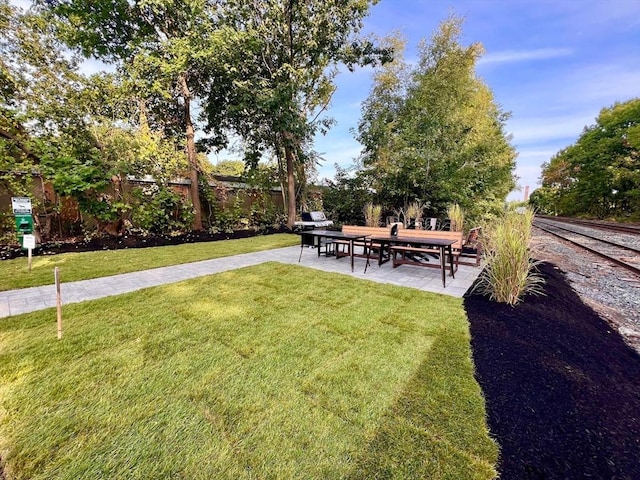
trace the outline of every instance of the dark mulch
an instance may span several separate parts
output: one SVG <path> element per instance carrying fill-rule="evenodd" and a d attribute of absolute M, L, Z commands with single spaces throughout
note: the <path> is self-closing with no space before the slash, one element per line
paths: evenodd
<path fill-rule="evenodd" d="M 270 228 L 259 230 L 240 230 L 226 233 L 190 232 L 186 234 L 173 236 L 169 235 L 151 235 L 147 236 L 127 235 L 116 237 L 105 235 L 95 237 L 89 240 L 72 239 L 56 242 L 48 242 L 38 246 L 33 252 L 34 255 L 48 255 L 73 252 L 83 252 L 101 250 L 110 250 L 134 248 L 141 248 L 201 242 L 219 241 L 220 240 L 246 238 L 259 235 L 278 233 L 290 233 L 291 229 L 281 228 Z M 15 245 L 7 246 L 0 246 L 0 260 L 9 259 L 27 255 L 26 251 Z"/>
<path fill-rule="evenodd" d="M 544 262 L 539 269 L 546 279 L 546 296 L 528 296 L 523 303 L 514 308 L 490 302 L 487 298 L 472 294 L 465 296 L 464 303 L 470 323 L 476 375 L 486 398 L 488 421 L 492 435 L 500 445 L 501 459 L 498 467 L 503 480 L 548 479 L 640 479 L 640 356 L 625 344 L 622 337 L 581 300 L 569 285 L 562 272 L 550 264 Z"/>

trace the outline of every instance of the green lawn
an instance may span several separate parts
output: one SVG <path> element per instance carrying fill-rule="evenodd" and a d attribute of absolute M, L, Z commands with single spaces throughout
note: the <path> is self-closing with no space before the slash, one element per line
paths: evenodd
<path fill-rule="evenodd" d="M 64 339 L 57 341 L 54 309 L 0 320 L 0 452 L 8 480 L 19 479 L 339 479 L 403 478 L 408 479 L 492 479 L 498 450 L 487 434 L 482 394 L 473 376 L 467 320 L 460 299 L 370 282 L 295 266 L 270 263 L 101 300 L 64 306 Z"/>
<path fill-rule="evenodd" d="M 0 291 L 52 284 L 54 267 L 59 266 L 65 282 L 81 280 L 154 268 L 265 250 L 300 244 L 299 236 L 292 234 L 277 234 L 241 239 L 176 245 L 172 246 L 65 254 L 33 257 L 32 264 L 32 271 L 28 272 L 28 263 L 26 258 L 18 258 L 10 260 L 0 261 Z"/>

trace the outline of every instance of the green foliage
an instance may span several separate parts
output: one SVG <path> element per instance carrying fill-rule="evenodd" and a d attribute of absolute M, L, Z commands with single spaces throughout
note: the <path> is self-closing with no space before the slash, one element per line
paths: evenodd
<path fill-rule="evenodd" d="M 222 204 L 219 207 L 215 212 L 214 217 L 210 231 L 214 233 L 222 232 L 227 233 L 231 233 L 236 230 L 241 229 L 246 229 L 249 225 L 249 221 L 242 207 L 244 203 L 241 194 L 235 194 Z"/>
<path fill-rule="evenodd" d="M 535 272 L 536 262 L 531 259 L 529 248 L 534 211 L 526 208 L 523 214 L 515 210 L 508 210 L 499 218 L 483 230 L 482 242 L 486 266 L 480 276 L 476 287 L 481 293 L 489 296 L 492 300 L 514 306 L 520 302 L 526 294 L 543 294 L 542 286 L 543 278 Z"/>
<path fill-rule="evenodd" d="M 52 128 L 63 134 L 74 124 L 70 120 L 62 124 L 59 120 L 66 117 L 65 113 L 73 109 L 68 106 L 71 91 L 77 86 L 77 76 L 74 71 L 73 62 L 65 59 L 46 26 L 33 15 L 25 14 L 18 8 L 3 0 L 0 3 L 0 192 L 7 195 L 26 194 L 31 192 L 32 173 L 38 173 L 40 160 L 37 150 L 38 135 L 46 135 Z"/>
<path fill-rule="evenodd" d="M 357 137 L 364 146 L 363 159 L 381 204 L 398 206 L 417 201 L 428 207 L 432 216 L 444 216 L 449 203 L 458 203 L 472 217 L 479 217 L 489 210 L 501 207 L 507 194 L 514 186 L 515 152 L 503 128 L 508 115 L 500 109 L 489 88 L 475 75 L 475 64 L 482 54 L 482 45 L 474 44 L 464 48 L 459 42 L 462 21 L 455 16 L 444 22 L 429 43 L 421 43 L 418 65 L 412 70 L 400 60 L 377 71 L 372 92 L 364 104 Z M 388 40 L 400 52 L 403 46 L 402 38 Z"/>
<path fill-rule="evenodd" d="M 185 143 L 191 185 L 190 194 L 195 212 L 193 229 L 202 230 L 201 208 L 198 185 L 199 167 L 195 139 L 195 124 L 191 110 L 193 101 L 203 98 L 214 90 L 228 92 L 235 77 L 233 60 L 240 51 L 232 47 L 244 34 L 244 30 L 223 24 L 227 20 L 233 25 L 237 19 L 235 2 L 207 2 L 201 1 L 175 2 L 170 0 L 98 2 L 88 8 L 85 0 L 38 0 L 37 4 L 42 6 L 51 19 L 59 36 L 70 46 L 80 49 L 85 56 L 94 56 L 116 63 L 128 75 L 131 90 L 139 94 L 142 113 L 151 115 L 157 123 L 163 125 L 167 134 L 180 134 Z M 209 129 L 209 144 L 220 148 L 227 142 L 217 125 Z M 224 109 L 225 102 L 230 97 L 226 96 L 216 96 L 216 108 Z"/>
<path fill-rule="evenodd" d="M 424 208 L 419 202 L 411 202 L 404 210 L 404 216 L 406 220 L 410 219 L 414 219 L 416 222 L 420 222 L 422 220 Z"/>
<path fill-rule="evenodd" d="M 212 173 L 219 175 L 230 176 L 242 176 L 245 171 L 245 163 L 241 160 L 222 160 L 213 165 Z"/>
<path fill-rule="evenodd" d="M 140 105 L 133 96 L 129 85 L 117 74 L 86 78 L 78 73 L 75 58 L 68 59 L 54 33 L 52 23 L 42 16 L 34 13 L 23 14 L 15 9 L 0 4 L 2 12 L 11 28 L 0 29 L 2 50 L 12 62 L 2 64 L 2 69 L 11 81 L 11 89 L 4 89 L 0 113 L 0 188 L 11 194 L 30 193 L 29 181 L 33 172 L 52 184 L 57 195 L 76 199 L 83 215 L 95 219 L 99 227 L 116 221 L 119 226 L 130 207 L 120 189 L 120 184 L 127 175 L 141 176 L 152 175 L 158 182 L 165 182 L 185 166 L 184 157 L 164 135 L 150 130 L 144 116 L 131 107 Z M 44 205 L 45 210 L 54 211 L 54 205 Z M 135 118 L 140 121 L 139 127 L 134 124 Z"/>
<path fill-rule="evenodd" d="M 155 234 L 183 233 L 189 230 L 193 220 L 193 208 L 191 204 L 169 188 L 157 184 L 153 184 L 147 187 L 134 189 L 134 197 L 139 201 L 131 215 L 133 226 Z"/>
<path fill-rule="evenodd" d="M 640 97 L 603 109 L 596 120 L 596 124 L 585 128 L 576 143 L 560 151 L 547 163 L 543 164 L 542 177 L 543 191 L 532 199 L 537 208 L 563 215 L 584 215 L 601 217 L 640 218 Z"/>
<path fill-rule="evenodd" d="M 337 172 L 333 181 L 328 181 L 328 185 L 323 195 L 324 210 L 328 217 L 338 224 L 346 224 L 363 225 L 365 221 L 363 209 L 363 206 L 372 201 L 372 194 L 369 189 L 368 184 L 364 176 L 357 173 L 351 172 L 336 165 Z"/>
<path fill-rule="evenodd" d="M 296 203 L 304 189 L 297 189 L 295 185 L 304 185 L 317 159 L 310 147 L 314 133 L 326 131 L 333 121 L 321 115 L 329 103 L 335 88 L 332 80 L 337 73 L 336 65 L 343 63 L 350 67 L 377 61 L 384 53 L 373 46 L 372 42 L 357 37 L 372 0 L 355 0 L 312 2 L 251 1 L 238 2 L 238 22 L 247 37 L 238 49 L 238 57 L 233 62 L 238 75 L 232 91 L 215 83 L 210 85 L 208 97 L 204 105 L 209 129 L 234 132 L 245 141 L 245 162 L 253 167 L 264 154 L 269 154 L 278 160 L 280 183 L 285 186 L 288 221 L 292 226 L 296 216 Z"/>

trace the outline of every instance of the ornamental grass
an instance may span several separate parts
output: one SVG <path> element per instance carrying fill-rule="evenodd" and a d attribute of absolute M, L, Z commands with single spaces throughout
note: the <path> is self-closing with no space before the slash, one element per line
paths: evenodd
<path fill-rule="evenodd" d="M 381 222 L 382 216 L 382 206 L 374 204 L 370 202 L 365 205 L 363 210 L 366 226 L 371 227 L 379 227 Z"/>
<path fill-rule="evenodd" d="M 535 261 L 531 258 L 529 249 L 534 213 L 530 208 L 521 212 L 515 211 L 509 211 L 499 218 L 484 232 L 482 240 L 484 251 L 484 258 L 486 266 L 479 278 L 476 288 L 480 293 L 487 295 L 494 301 L 514 306 L 518 304 L 526 294 L 542 294 L 543 278 L 537 273 L 536 266 L 539 262 Z"/>
<path fill-rule="evenodd" d="M 450 231 L 463 231 L 465 217 L 464 212 L 460 206 L 456 203 L 451 205 L 448 209 L 448 216 L 450 220 Z"/>

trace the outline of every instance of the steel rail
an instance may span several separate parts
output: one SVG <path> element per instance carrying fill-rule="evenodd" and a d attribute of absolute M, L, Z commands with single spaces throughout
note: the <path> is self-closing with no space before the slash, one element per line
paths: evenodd
<path fill-rule="evenodd" d="M 584 233 L 569 229 L 556 225 L 549 225 L 555 228 L 588 238 L 610 245 L 620 248 L 624 249 L 629 250 L 635 253 L 640 254 L 640 250 L 632 247 L 614 242 L 596 237 Z M 537 220 L 537 222 L 542 222 L 544 225 L 544 220 Z"/>
<path fill-rule="evenodd" d="M 548 229 L 534 224 L 535 227 L 553 235 L 566 241 L 607 260 L 632 272 L 640 276 L 640 268 L 630 265 L 618 259 L 605 254 L 592 248 L 579 243 L 574 241 Z"/>
<path fill-rule="evenodd" d="M 536 215 L 536 217 L 542 220 L 546 219 L 562 223 L 582 225 L 599 229 L 613 231 L 635 235 L 640 235 L 640 226 L 630 225 L 625 225 L 599 221 L 578 219 L 567 217 L 559 217 L 540 215 Z"/>

